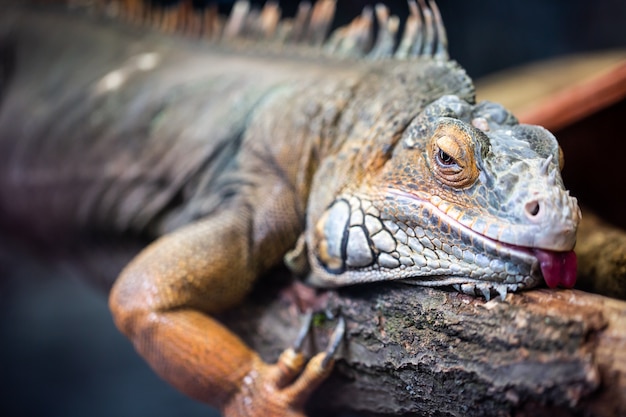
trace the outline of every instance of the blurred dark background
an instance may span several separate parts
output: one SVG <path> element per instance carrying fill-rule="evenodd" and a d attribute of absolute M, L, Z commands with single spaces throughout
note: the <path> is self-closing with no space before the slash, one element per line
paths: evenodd
<path fill-rule="evenodd" d="M 15 253 L 9 242 L 3 242 L 0 235 L 0 416 L 48 416 L 52 417 L 107 416 L 210 416 L 206 407 L 184 397 L 158 379 L 138 357 L 129 343 L 115 330 L 106 306 L 106 297 L 73 276 L 71 266 L 61 268 Z M 626 2 L 622 0 L 499 0 L 465 1 L 440 0 L 439 4 L 448 32 L 451 56 L 462 64 L 473 78 L 478 78 L 496 71 L 529 62 L 576 52 L 626 47 Z M 335 25 L 344 24 L 360 13 L 363 6 L 375 2 L 354 0 L 340 0 Z M 396 15 L 405 16 L 408 10 L 404 0 L 385 2 Z M 294 14 L 297 2 L 281 2 L 285 14 Z M 222 1 L 221 8 L 227 11 L 229 1 Z"/>

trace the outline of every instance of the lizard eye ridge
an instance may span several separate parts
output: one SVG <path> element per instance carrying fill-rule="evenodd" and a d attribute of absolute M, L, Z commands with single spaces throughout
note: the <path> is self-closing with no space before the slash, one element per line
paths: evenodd
<path fill-rule="evenodd" d="M 470 133 L 455 123 L 446 123 L 440 125 L 435 131 L 430 140 L 429 147 L 430 166 L 436 179 L 442 183 L 457 189 L 464 189 L 474 184 L 479 174 L 474 155 L 474 147 L 472 138 Z"/>

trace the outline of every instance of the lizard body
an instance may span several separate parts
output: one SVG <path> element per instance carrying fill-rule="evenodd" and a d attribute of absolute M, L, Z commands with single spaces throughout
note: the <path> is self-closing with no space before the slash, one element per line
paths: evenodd
<path fill-rule="evenodd" d="M 138 235 L 153 241 L 124 268 L 111 291 L 110 302 L 115 321 L 157 373 L 188 395 L 220 407 L 226 415 L 299 415 L 308 395 L 331 370 L 332 361 L 322 352 L 306 364 L 300 353 L 287 349 L 276 365 L 268 365 L 210 315 L 240 304 L 258 277 L 280 261 L 302 235 L 300 250 L 292 253 L 312 269 L 307 281 L 321 288 L 400 279 L 420 285 L 453 286 L 461 292 L 488 297 L 538 285 L 542 276 L 550 286 L 573 285 L 575 231 L 580 216 L 576 201 L 566 193 L 558 170 L 562 164 L 556 139 L 543 128 L 518 124 L 514 116 L 495 103 L 475 103 L 472 83 L 460 66 L 445 57 L 442 28 L 425 5 L 420 15 L 431 18 L 430 35 L 412 59 L 362 59 L 250 52 L 168 36 L 103 19 L 56 11 L 20 9 L 3 17 L 6 31 L 0 111 L 0 212 L 3 221 L 41 240 L 72 243 L 85 234 Z M 391 49 L 383 45 L 374 51 L 385 56 Z"/>

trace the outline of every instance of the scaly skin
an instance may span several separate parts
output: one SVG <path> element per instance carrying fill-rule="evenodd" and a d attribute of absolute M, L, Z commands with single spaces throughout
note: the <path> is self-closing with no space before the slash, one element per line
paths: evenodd
<path fill-rule="evenodd" d="M 454 96 L 445 96 L 431 104 L 405 129 L 388 161 L 376 170 L 370 170 L 367 177 L 333 194 L 321 217 L 309 217 L 307 232 L 308 245 L 312 250 L 309 258 L 315 272 L 310 280 L 317 285 L 336 286 L 371 281 L 407 279 L 420 285 L 453 285 L 463 292 L 488 298 L 495 292 L 505 296 L 507 292 L 537 286 L 548 272 L 540 263 L 542 255 L 549 259 L 556 252 L 567 253 L 573 249 L 580 212 L 576 202 L 564 188 L 558 172 L 560 158 L 558 144 L 552 135 L 540 127 L 519 125 L 514 117 L 502 107 L 492 103 L 473 105 Z M 571 272 L 563 272 L 563 285 Z"/>
<path fill-rule="evenodd" d="M 0 219 L 26 235 L 67 247 L 85 236 L 140 235 L 153 241 L 122 270 L 110 293 L 110 306 L 116 323 L 156 372 L 186 394 L 221 408 L 226 416 L 300 415 L 309 393 L 329 374 L 333 363 L 324 352 L 308 361 L 288 349 L 274 366 L 263 362 L 258 355 L 211 316 L 241 303 L 259 276 L 277 264 L 302 234 L 305 243 L 300 254 L 313 269 L 308 282 L 325 287 L 398 279 L 431 286 L 452 285 L 462 292 L 487 296 L 537 286 L 543 272 L 567 268 L 568 255 L 553 255 L 573 249 L 579 213 L 575 200 L 567 196 L 559 174 L 559 151 L 555 138 L 542 128 L 519 125 L 513 116 L 497 105 L 475 103 L 472 83 L 458 65 L 442 58 L 441 48 L 411 61 L 372 61 L 237 54 L 140 30 L 123 29 L 107 21 L 90 21 L 84 16 L 24 13 L 14 26 L 15 54 L 0 110 Z"/>

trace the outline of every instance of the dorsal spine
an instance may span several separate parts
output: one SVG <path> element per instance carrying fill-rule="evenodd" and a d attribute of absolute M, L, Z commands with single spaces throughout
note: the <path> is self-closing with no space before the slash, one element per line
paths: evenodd
<path fill-rule="evenodd" d="M 184 0 L 172 7 L 156 7 L 143 0 L 78 0 L 70 3 L 80 3 L 99 10 L 110 16 L 122 19 L 136 25 L 148 26 L 163 32 L 205 38 L 211 42 L 229 43 L 241 42 L 267 44 L 277 47 L 297 44 L 324 54 L 345 57 L 365 57 L 371 59 L 402 59 L 427 58 L 439 60 L 448 60 L 446 31 L 438 8 L 434 0 L 408 0 L 409 14 L 401 38 L 397 41 L 400 22 L 398 17 L 390 14 L 388 8 L 382 4 L 376 5 L 374 14 L 369 6 L 347 25 L 338 28 L 329 36 L 336 8 L 336 0 L 319 0 L 312 6 L 307 2 L 301 2 L 295 18 L 284 18 L 277 2 L 269 1 L 260 9 L 252 8 L 247 0 L 237 0 L 228 17 L 221 16 L 215 5 L 195 10 L 191 0 Z M 379 30 L 374 35 L 374 15 Z"/>

